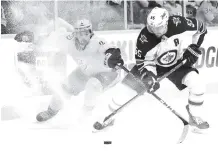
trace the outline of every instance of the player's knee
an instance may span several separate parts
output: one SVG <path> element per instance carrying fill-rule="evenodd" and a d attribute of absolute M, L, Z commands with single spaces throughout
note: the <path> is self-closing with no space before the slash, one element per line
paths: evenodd
<path fill-rule="evenodd" d="M 62 84 L 62 88 L 65 93 L 66 91 L 67 96 L 71 96 L 72 95 L 76 96 L 79 95 L 80 91 L 81 90 L 75 89 L 77 88 L 70 87 L 66 84 Z"/>
<path fill-rule="evenodd" d="M 102 92 L 103 88 L 103 87 L 100 81 L 96 78 L 90 78 L 87 83 L 85 88 L 87 91 L 91 90 L 89 91 Z"/>
<path fill-rule="evenodd" d="M 190 91 L 188 91 L 192 94 L 200 95 L 205 93 L 205 86 L 200 84 L 195 83 L 197 84 L 191 88 L 190 87 Z"/>
<path fill-rule="evenodd" d="M 204 80 L 202 80 L 201 76 L 195 72 L 191 72 L 187 75 L 186 79 L 186 83 L 189 89 L 189 103 L 194 104 L 199 104 L 199 105 L 203 103 L 204 99 L 205 89 L 205 85 Z"/>
<path fill-rule="evenodd" d="M 87 107 L 91 107 L 92 108 L 96 105 L 97 101 L 97 98 L 101 93 L 103 89 L 103 88 L 100 81 L 98 79 L 94 78 L 90 78 L 87 83 L 85 87 L 84 101 L 84 105 Z"/>
<path fill-rule="evenodd" d="M 125 103 L 131 98 L 137 94 L 136 91 L 133 90 L 129 87 L 121 83 L 120 83 L 115 86 L 117 87 L 114 87 L 113 91 L 112 95 L 113 93 L 113 97 L 109 103 L 109 105 L 108 105 L 110 110 L 112 111 L 115 110 L 121 106 Z M 118 91 L 121 90 L 123 91 Z"/>
<path fill-rule="evenodd" d="M 195 94 L 201 94 L 205 93 L 205 83 L 201 76 L 197 73 L 194 71 L 192 72 L 191 72 L 187 75 L 188 77 L 187 76 L 188 83 L 188 87 L 190 91 L 190 93 Z"/>
<path fill-rule="evenodd" d="M 197 83 L 196 82 L 194 86 L 189 89 L 189 103 L 194 103 L 195 105 L 199 105 L 197 104 L 201 105 L 204 101 L 205 89 L 204 85 Z"/>

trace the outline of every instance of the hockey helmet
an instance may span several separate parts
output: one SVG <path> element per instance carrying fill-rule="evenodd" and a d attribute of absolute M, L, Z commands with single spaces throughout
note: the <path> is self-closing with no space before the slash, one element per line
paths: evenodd
<path fill-rule="evenodd" d="M 156 7 L 151 10 L 152 11 L 148 14 L 147 21 L 147 26 L 149 31 L 153 33 L 157 36 L 161 36 L 167 32 L 167 27 L 169 18 L 169 14 L 167 10 L 163 8 Z"/>
<path fill-rule="evenodd" d="M 85 31 L 87 30 L 91 32 L 89 33 L 92 33 L 92 25 L 90 21 L 86 19 L 81 19 L 83 20 L 78 20 L 76 23 L 74 29 L 75 27 L 76 32 Z"/>

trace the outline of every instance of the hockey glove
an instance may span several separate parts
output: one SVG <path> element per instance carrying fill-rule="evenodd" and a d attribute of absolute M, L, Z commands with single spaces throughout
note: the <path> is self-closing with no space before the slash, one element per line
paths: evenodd
<path fill-rule="evenodd" d="M 158 81 L 157 83 L 157 78 L 155 74 L 153 72 L 149 71 L 145 68 L 144 68 L 141 75 L 141 79 L 145 85 L 146 88 L 148 93 L 154 92 L 160 88 L 160 85 Z"/>
<path fill-rule="evenodd" d="M 184 53 L 183 56 L 184 61 L 185 59 L 187 60 L 185 64 L 185 66 L 191 66 L 196 63 L 199 57 L 199 55 L 203 54 L 202 53 L 199 49 L 199 46 L 195 44 L 191 44 L 191 46 L 190 44 Z"/>
<path fill-rule="evenodd" d="M 19 33 L 14 37 L 14 41 L 15 40 L 18 42 L 27 42 L 31 43 L 34 42 L 34 33 L 30 31 L 25 31 L 20 33 Z"/>
<path fill-rule="evenodd" d="M 123 65 L 124 63 L 124 62 L 121 56 L 121 52 L 119 48 L 109 48 L 105 53 L 104 65 L 110 68 L 115 68 L 117 64 Z"/>

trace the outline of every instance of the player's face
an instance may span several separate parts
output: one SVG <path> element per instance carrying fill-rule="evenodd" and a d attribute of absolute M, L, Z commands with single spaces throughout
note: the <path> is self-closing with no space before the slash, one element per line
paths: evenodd
<path fill-rule="evenodd" d="M 87 31 L 82 31 L 76 32 L 76 35 L 75 35 L 78 40 L 80 44 L 80 45 L 85 46 L 89 43 L 91 36 L 91 35 L 90 31 L 86 30 Z"/>
<path fill-rule="evenodd" d="M 154 34 L 158 37 L 160 37 L 164 35 L 167 31 L 168 29 L 167 25 L 168 24 L 157 27 L 150 27 L 149 25 L 149 28 L 153 34 Z"/>

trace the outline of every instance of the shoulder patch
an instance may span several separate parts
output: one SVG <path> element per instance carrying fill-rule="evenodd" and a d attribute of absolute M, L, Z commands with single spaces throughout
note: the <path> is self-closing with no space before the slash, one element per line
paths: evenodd
<path fill-rule="evenodd" d="M 147 37 L 144 35 L 142 33 L 139 39 L 140 40 L 142 44 L 146 42 L 148 42 Z"/>
<path fill-rule="evenodd" d="M 173 17 L 173 22 L 177 27 L 179 23 L 180 25 L 181 23 L 181 21 L 179 17 Z"/>
<path fill-rule="evenodd" d="M 195 26 L 191 19 L 187 18 L 184 19 L 187 21 L 187 25 L 194 28 Z"/>

